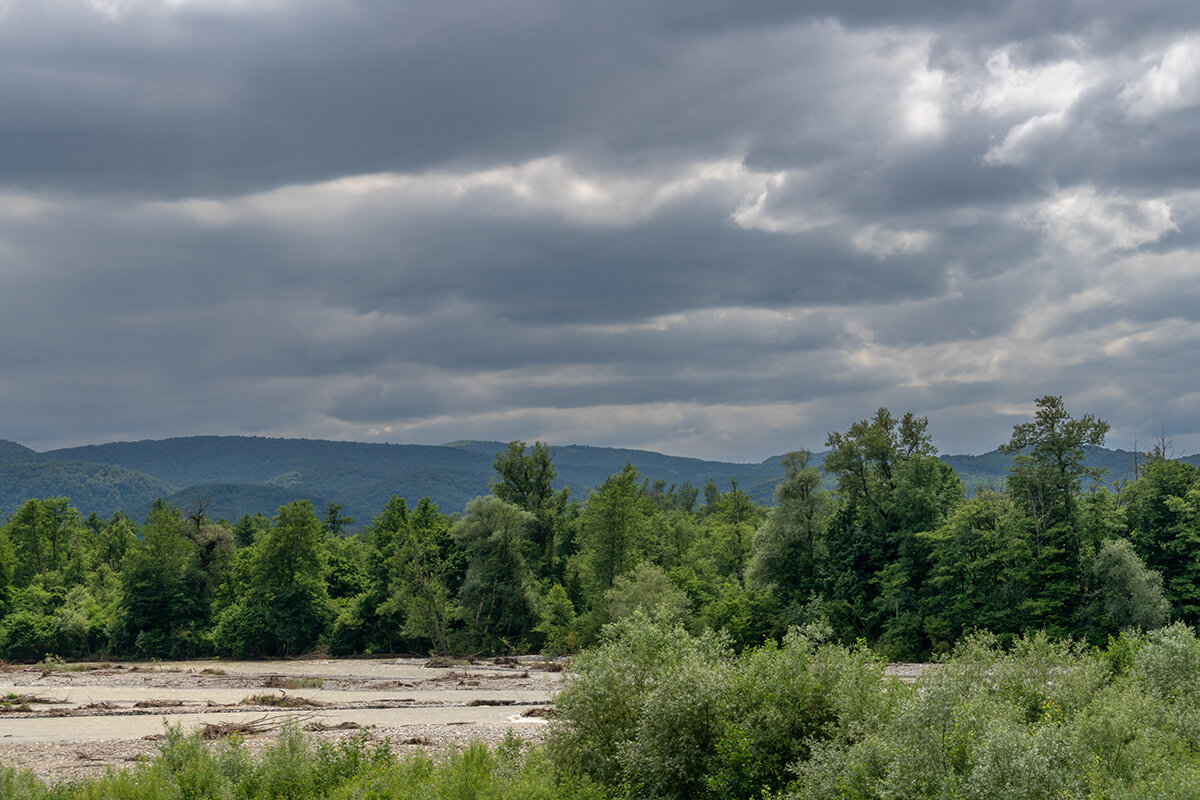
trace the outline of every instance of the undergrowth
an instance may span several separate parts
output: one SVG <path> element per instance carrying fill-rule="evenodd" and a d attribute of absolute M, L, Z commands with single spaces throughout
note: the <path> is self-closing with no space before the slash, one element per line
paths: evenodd
<path fill-rule="evenodd" d="M 371 741 L 365 733 L 333 743 L 317 741 L 290 723 L 258 757 L 250 754 L 240 739 L 232 737 L 212 746 L 197 733 L 184 734 L 178 725 L 168 725 L 157 758 L 130 768 L 72 782 L 47 784 L 28 771 L 0 766 L 0 796 L 6 800 L 348 800 L 369 797 L 378 800 L 430 800 L 551 800 L 572 798 L 598 800 L 604 796 L 589 780 L 559 781 L 541 749 L 529 747 L 513 734 L 495 748 L 476 741 L 463 749 L 450 748 L 434 754 L 415 753 L 397 757 L 386 741 Z"/>

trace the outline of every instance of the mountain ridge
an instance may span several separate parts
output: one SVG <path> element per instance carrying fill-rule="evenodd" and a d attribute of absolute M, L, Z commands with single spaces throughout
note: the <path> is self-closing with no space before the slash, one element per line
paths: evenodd
<path fill-rule="evenodd" d="M 38 452 L 14 442 L 0 440 L 0 513 L 10 513 L 29 497 L 65 496 L 85 515 L 93 510 L 105 517 L 118 510 L 140 519 L 159 496 L 185 508 L 199 501 L 208 503 L 210 516 L 233 520 L 248 512 L 273 515 L 279 506 L 298 498 L 309 499 L 322 511 L 328 501 L 337 503 L 362 526 L 371 519 L 394 493 L 413 504 L 427 495 L 446 513 L 460 511 L 468 500 L 488 491 L 496 455 L 507 448 L 507 443 L 465 439 L 438 446 L 250 436 L 191 436 L 89 445 Z M 648 481 L 702 488 L 710 478 L 725 492 L 733 481 L 758 503 L 769 504 L 783 471 L 777 455 L 758 463 L 710 461 L 635 449 L 571 444 L 549 446 L 558 475 L 555 486 L 568 488 L 579 500 L 630 461 Z M 1010 457 L 995 450 L 979 455 L 942 455 L 968 487 L 1002 486 Z M 1107 468 L 1110 486 L 1132 478 L 1138 457 L 1128 450 L 1090 449 L 1089 463 Z M 812 464 L 820 466 L 826 453 L 813 454 Z M 1200 464 L 1200 454 L 1180 459 Z"/>

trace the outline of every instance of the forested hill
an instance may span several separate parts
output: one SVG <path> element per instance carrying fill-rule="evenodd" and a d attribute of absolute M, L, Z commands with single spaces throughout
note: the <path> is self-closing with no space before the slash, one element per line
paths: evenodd
<path fill-rule="evenodd" d="M 201 498 L 209 503 L 209 514 L 233 520 L 247 513 L 273 514 L 278 507 L 297 498 L 311 499 L 319 508 L 332 501 L 341 504 L 345 513 L 363 522 L 371 519 L 394 493 L 414 503 L 427 495 L 447 513 L 461 510 L 469 499 L 487 492 L 496 455 L 507 447 L 502 442 L 462 441 L 440 446 L 381 444 L 235 436 L 199 436 L 84 446 L 39 453 L 16 443 L 0 440 L 0 513 L 9 513 L 30 497 L 65 496 L 85 514 L 93 510 L 106 517 L 118 509 L 140 519 L 155 499 L 162 497 L 186 508 Z M 629 461 L 649 480 L 701 489 L 711 478 L 725 492 L 733 481 L 757 503 L 771 504 L 775 485 L 783 474 L 776 455 L 757 464 L 729 463 L 671 456 L 649 451 L 575 445 L 551 447 L 559 487 L 566 485 L 579 500 Z M 966 486 L 1002 486 L 1010 458 L 995 451 L 981 455 L 954 455 L 941 457 L 955 468 Z M 1133 478 L 1135 456 L 1128 451 L 1097 449 L 1090 452 L 1089 463 L 1107 468 L 1110 483 Z M 816 454 L 812 462 L 819 466 L 824 454 Z M 1196 464 L 1200 457 L 1184 459 Z"/>
<path fill-rule="evenodd" d="M 209 503 L 208 514 L 233 519 L 260 511 L 270 515 L 283 504 L 299 498 L 312 500 L 319 508 L 332 501 L 343 505 L 343 512 L 363 522 L 370 520 L 393 494 L 413 502 L 428 496 L 448 513 L 461 510 L 470 499 L 487 493 L 496 456 L 508 446 L 502 442 L 465 441 L 439 446 L 356 443 L 318 440 L 225 436 L 201 436 L 83 446 L 39 453 L 14 443 L 0 441 L 0 464 L 7 473 L 0 483 L 0 512 L 9 513 L 28 497 L 65 496 L 85 514 L 93 510 L 105 516 L 119 509 L 139 519 L 159 496 L 186 508 L 201 498 Z M 732 480 L 758 503 L 769 503 L 782 472 L 777 456 L 752 465 L 669 456 L 649 451 L 570 445 L 550 448 L 558 474 L 555 485 L 569 488 L 580 499 L 630 461 L 652 482 L 663 480 L 666 487 L 688 483 L 699 490 L 711 479 L 727 492 Z M 125 492 L 114 506 L 115 492 L 103 489 L 105 474 L 128 483 L 131 475 L 141 476 L 147 482 L 140 496 Z M 53 464 L 62 483 L 51 488 L 43 478 Z"/>

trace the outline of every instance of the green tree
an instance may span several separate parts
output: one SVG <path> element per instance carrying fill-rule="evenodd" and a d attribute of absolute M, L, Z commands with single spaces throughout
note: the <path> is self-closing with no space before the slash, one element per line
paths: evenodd
<path fill-rule="evenodd" d="M 961 497 L 961 486 L 952 469 L 936 459 L 936 450 L 927 431 L 928 419 L 908 413 L 898 419 L 883 407 L 872 418 L 854 423 L 845 433 L 832 432 L 826 440 L 830 450 L 824 461 L 824 470 L 837 478 L 836 504 L 827 529 L 828 569 L 826 580 L 827 609 L 840 637 L 850 639 L 862 637 L 883 643 L 892 657 L 911 658 L 923 656 L 927 647 L 920 626 L 919 607 L 929 566 L 928 546 L 917 534 L 938 528 Z"/>
<path fill-rule="evenodd" d="M 325 516 L 323 520 L 323 526 L 326 532 L 333 536 L 337 536 L 342 535 L 343 531 L 355 521 L 352 517 L 342 515 L 341 511 L 342 505 L 332 502 L 328 502 L 326 507 Z"/>
<path fill-rule="evenodd" d="M 542 654 L 552 657 L 574 652 L 578 643 L 574 630 L 576 615 L 574 606 L 566 590 L 561 584 L 554 583 L 541 599 L 539 610 L 539 621 L 534 631 L 544 636 Z"/>
<path fill-rule="evenodd" d="M 639 613 L 648 618 L 674 625 L 688 623 L 690 615 L 690 602 L 686 593 L 675 587 L 662 569 L 651 562 L 643 561 L 630 572 L 617 578 L 612 588 L 606 592 L 606 605 L 610 621 L 619 621 Z"/>
<path fill-rule="evenodd" d="M 243 515 L 234 526 L 233 533 L 235 543 L 238 548 L 249 548 L 262 535 L 269 530 L 271 523 L 270 519 L 260 511 L 253 517 L 247 514 Z"/>
<path fill-rule="evenodd" d="M 534 574 L 526 559 L 526 528 L 534 515 L 493 495 L 470 500 L 452 532 L 455 541 L 465 552 L 469 560 L 459 597 L 471 641 L 490 650 L 525 648 L 529 634 L 537 623 L 538 591 Z"/>
<path fill-rule="evenodd" d="M 331 620 L 332 613 L 325 582 L 326 559 L 323 544 L 323 528 L 310 502 L 303 499 L 281 507 L 270 530 L 254 547 L 247 594 L 222 615 L 214 637 L 219 648 L 236 655 L 291 655 L 304 652 L 315 646 Z"/>
<path fill-rule="evenodd" d="M 100 563 L 105 564 L 114 571 L 120 571 L 127 553 L 135 544 L 137 540 L 134 522 L 121 512 L 117 510 L 108 521 L 103 523 L 97 535 L 97 557 Z"/>
<path fill-rule="evenodd" d="M 1078 513 L 1083 479 L 1098 480 L 1103 471 L 1086 466 L 1086 448 L 1103 446 L 1109 424 L 1089 414 L 1076 419 L 1069 415 L 1060 396 L 1045 396 L 1037 400 L 1034 421 L 1015 425 L 1011 439 L 999 449 L 1014 456 L 1008 482 L 1013 498 L 1023 506 L 1031 521 L 1031 555 L 1034 567 L 1033 594 L 1027 602 L 1033 622 L 1064 632 L 1070 629 L 1072 609 L 1083 607 L 1087 583 L 1083 560 L 1084 546 Z"/>
<path fill-rule="evenodd" d="M 421 500 L 409 519 L 409 524 L 397 538 L 389 610 L 393 607 L 405 621 L 402 631 L 405 636 L 428 641 L 436 652 L 443 654 L 451 652 L 452 628 L 461 615 L 454 594 L 461 581 L 467 555 L 456 547 L 450 532 L 450 521 L 438 511 L 437 506 L 427 497 Z"/>
<path fill-rule="evenodd" d="M 1166 625 L 1169 615 L 1169 604 L 1163 592 L 1162 576 L 1147 567 L 1137 554 L 1130 542 L 1124 539 L 1111 539 L 1102 544 L 1092 563 L 1092 573 L 1097 585 L 1098 616 L 1102 632 L 1107 635 L 1113 635 L 1126 628 L 1150 630 Z"/>
<path fill-rule="evenodd" d="M 83 573 L 92 557 L 82 518 L 65 497 L 45 499 L 31 499 L 22 504 L 6 523 L 4 528 L 13 547 L 15 559 L 13 582 L 18 587 L 26 586 L 41 574 L 57 573 L 76 582 L 83 579 Z"/>
<path fill-rule="evenodd" d="M 395 652 L 403 637 L 404 624 L 403 607 L 392 600 L 392 588 L 395 582 L 398 543 L 408 537 L 410 512 L 404 499 L 393 495 L 368 525 L 362 534 L 365 540 L 366 590 L 354 599 L 353 608 L 338 618 L 334 632 L 339 652 Z"/>
<path fill-rule="evenodd" d="M 702 520 L 702 536 L 697 545 L 697 555 L 710 560 L 722 581 L 729 580 L 740 586 L 743 582 L 747 563 L 751 557 L 754 531 L 761 525 L 766 516 L 765 510 L 758 506 L 740 489 L 736 480 L 731 479 L 731 491 L 720 495 L 708 509 Z"/>
<path fill-rule="evenodd" d="M 183 532 L 184 521 L 178 508 L 158 499 L 152 508 L 142 529 L 142 539 L 126 556 L 123 575 L 124 591 L 124 620 L 122 642 L 130 644 L 142 655 L 157 657 L 191 657 L 203 649 L 202 634 L 208 613 L 201 588 L 203 581 L 199 567 L 199 558 L 196 543 Z"/>
<path fill-rule="evenodd" d="M 569 491 L 566 487 L 555 491 L 552 484 L 557 475 L 548 446 L 540 441 L 528 447 L 524 441 L 511 441 L 504 452 L 498 454 L 493 465 L 498 477 L 491 482 L 490 490 L 495 496 L 532 514 L 527 531 L 530 548 L 529 559 L 540 576 L 560 576 L 558 557 L 565 520 Z"/>
<path fill-rule="evenodd" d="M 1170 603 L 1175 617 L 1194 625 L 1200 620 L 1200 498 L 1196 494 L 1200 484 L 1200 470 L 1184 462 L 1152 457 L 1143 469 L 1138 480 L 1127 486 L 1122 494 L 1130 541 L 1149 567 L 1163 576 L 1165 595 Z"/>
<path fill-rule="evenodd" d="M 932 565 L 926 595 L 922 603 L 923 625 L 935 651 L 948 652 L 963 636 L 976 629 L 988 630 L 1008 638 L 1024 630 L 1030 623 L 1026 602 L 1031 591 L 1029 520 L 1007 493 L 985 491 L 964 502 L 941 527 L 918 535 L 930 545 Z"/>
<path fill-rule="evenodd" d="M 646 557 L 650 544 L 648 534 L 650 518 L 657 512 L 639 485 L 640 476 L 635 466 L 627 463 L 621 472 L 611 476 L 589 496 L 580 518 L 577 537 L 579 550 L 575 558 L 575 569 L 582 581 L 584 597 L 598 598 L 614 584 L 616 578 L 632 569 Z"/>
<path fill-rule="evenodd" d="M 12 545 L 5 526 L 0 526 L 0 620 L 9 611 L 13 592 L 12 581 L 15 565 L 15 557 Z"/>
<path fill-rule="evenodd" d="M 752 584 L 775 591 L 782 606 L 802 604 L 821 588 L 827 554 L 824 537 L 832 502 L 828 492 L 822 488 L 820 471 L 810 465 L 811 451 L 801 450 L 788 453 L 779 460 L 784 469 L 784 477 L 776 487 L 774 498 L 775 504 L 754 539 L 754 552 L 749 571 Z"/>

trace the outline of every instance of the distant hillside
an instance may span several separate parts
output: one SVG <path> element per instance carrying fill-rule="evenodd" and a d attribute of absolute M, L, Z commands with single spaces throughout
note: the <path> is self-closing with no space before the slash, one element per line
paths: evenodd
<path fill-rule="evenodd" d="M 952 465 L 966 487 L 1003 488 L 1012 457 L 995 450 L 980 455 L 957 455 L 941 456 L 942 460 Z M 1100 467 L 1106 470 L 1102 483 L 1112 489 L 1135 479 L 1138 466 L 1146 461 L 1146 455 L 1120 449 L 1112 450 L 1104 448 L 1087 448 L 1087 464 L 1091 467 Z M 1179 459 L 1194 465 L 1200 463 L 1200 454 Z"/>
<path fill-rule="evenodd" d="M 4 440 L 0 440 L 0 463 L 25 462 L 31 462 L 38 459 L 38 454 L 33 450 L 15 442 Z"/>
<path fill-rule="evenodd" d="M 147 509 L 155 498 L 170 495 L 176 488 L 148 475 L 113 465 L 64 462 L 0 462 L 0 514 L 6 516 L 30 498 L 67 497 L 73 506 L 85 515 L 94 510 L 106 516 L 119 509 L 129 511 Z"/>
<path fill-rule="evenodd" d="M 65 496 L 85 515 L 93 510 L 106 517 L 118 509 L 140 519 L 159 496 L 186 508 L 203 499 L 211 516 L 229 519 L 260 512 L 273 515 L 280 506 L 297 498 L 309 499 L 322 511 L 328 502 L 338 502 L 359 526 L 367 524 L 394 493 L 413 504 L 427 495 L 446 513 L 460 511 L 470 499 L 488 491 L 496 455 L 507 447 L 503 442 L 462 441 L 440 446 L 378 444 L 278 438 L 201 436 L 84 446 L 39 453 L 16 443 L 0 440 L 0 513 L 8 514 L 29 497 Z M 733 480 L 758 503 L 770 504 L 782 472 L 777 455 L 754 465 L 669 456 L 648 451 L 575 445 L 551 446 L 559 487 L 565 486 L 580 500 L 629 461 L 649 480 L 701 488 L 711 479 L 725 492 Z M 996 451 L 983 454 L 942 456 L 957 471 L 967 488 L 1003 487 L 1010 458 Z M 1112 486 L 1133 478 L 1135 458 L 1129 451 L 1096 449 L 1089 453 L 1090 463 L 1108 468 L 1107 482 Z M 820 467 L 825 453 L 816 453 L 811 462 Z M 1183 460 L 1198 464 L 1200 454 Z"/>
<path fill-rule="evenodd" d="M 394 493 L 413 503 L 428 495 L 444 512 L 460 511 L 469 500 L 488 491 L 496 455 L 507 448 L 503 442 L 465 441 L 442 446 L 375 444 L 296 439 L 203 436 L 85 446 L 51 451 L 38 456 L 45 461 L 114 465 L 151 476 L 172 487 L 163 496 L 185 508 L 201 498 L 209 503 L 209 515 L 234 519 L 245 513 L 273 513 L 282 504 L 298 498 L 310 499 L 320 508 L 332 500 L 361 525 L 369 521 Z M 646 451 L 572 445 L 550 448 L 558 474 L 557 486 L 566 486 L 579 499 L 630 461 L 649 479 L 679 485 L 687 482 L 700 489 L 711 478 L 727 492 L 731 478 L 758 503 L 769 503 L 782 470 L 776 457 L 759 464 L 736 464 L 670 456 Z M 142 498 L 135 508 L 148 508 L 157 495 Z M 96 508 L 102 514 L 112 513 L 110 508 Z"/>

